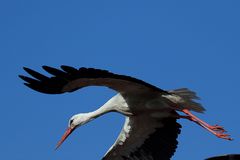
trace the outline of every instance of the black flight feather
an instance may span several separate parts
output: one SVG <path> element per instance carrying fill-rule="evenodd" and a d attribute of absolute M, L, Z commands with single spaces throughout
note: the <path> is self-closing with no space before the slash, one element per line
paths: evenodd
<path fill-rule="evenodd" d="M 64 93 L 63 88 L 70 82 L 80 79 L 91 79 L 106 78 L 124 80 L 143 85 L 154 90 L 159 91 L 163 93 L 170 94 L 166 91 L 162 90 L 161 89 L 143 81 L 129 76 L 115 74 L 105 70 L 90 68 L 85 68 L 83 67 L 79 69 L 76 69 L 72 67 L 63 65 L 61 67 L 62 70 L 47 66 L 42 66 L 43 69 L 52 75 L 52 77 L 48 77 L 41 74 L 31 69 L 24 67 L 24 70 L 28 73 L 33 77 L 37 79 L 35 81 L 34 79 L 24 76 L 20 75 L 19 77 L 25 81 L 27 82 L 27 86 L 35 90 L 43 93 L 52 94 L 59 94 Z M 67 92 L 72 92 L 82 87 L 74 87 L 70 90 L 67 90 Z"/>

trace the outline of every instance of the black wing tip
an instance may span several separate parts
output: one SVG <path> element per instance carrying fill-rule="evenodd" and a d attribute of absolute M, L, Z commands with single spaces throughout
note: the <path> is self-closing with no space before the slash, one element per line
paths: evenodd
<path fill-rule="evenodd" d="M 55 68 L 54 69 L 56 68 L 48 66 L 46 66 L 48 65 L 43 65 L 42 68 L 43 69 L 46 71 L 49 69 Z"/>
<path fill-rule="evenodd" d="M 29 77 L 22 75 L 18 75 L 19 78 L 25 81 L 26 81 L 27 77 L 28 79 Z"/>
<path fill-rule="evenodd" d="M 59 79 L 54 75 L 51 77 L 50 78 L 39 73 L 27 67 L 23 67 L 24 71 L 26 71 L 29 75 L 27 76 L 23 75 L 19 75 L 17 76 L 25 82 L 23 84 L 29 88 L 38 92 L 44 93 L 47 94 L 59 94 L 63 93 L 61 89 L 62 89 L 63 82 L 64 83 L 66 82 L 61 79 Z M 43 65 L 42 68 L 48 72 L 48 68 L 52 72 L 51 67 Z M 58 69 L 54 69 L 54 71 L 56 70 Z M 51 74 L 51 72 L 49 73 Z"/>
<path fill-rule="evenodd" d="M 62 69 L 65 68 L 74 68 L 74 67 L 67 65 L 60 65 L 60 69 L 61 67 Z"/>
<path fill-rule="evenodd" d="M 23 83 L 24 85 L 30 88 L 31 88 L 29 83 L 25 83 L 27 82 Z"/>
<path fill-rule="evenodd" d="M 25 82 L 27 81 L 25 80 L 27 77 L 23 75 L 18 75 L 19 78 Z M 24 84 L 25 84 L 25 83 L 24 82 Z"/>
<path fill-rule="evenodd" d="M 27 67 L 23 67 L 24 71 L 25 71 L 29 74 L 33 76 L 34 75 L 39 73 L 35 71 L 34 70 Z"/>
<path fill-rule="evenodd" d="M 23 69 L 25 71 L 28 73 L 32 71 L 33 71 L 33 70 L 29 68 L 24 66 Z"/>
<path fill-rule="evenodd" d="M 24 79 L 24 77 L 27 77 L 23 75 L 18 75 L 19 78 Z"/>
<path fill-rule="evenodd" d="M 60 94 L 65 93 L 57 89 L 46 88 L 41 86 L 30 83 L 25 83 L 27 82 L 23 83 L 24 85 L 33 90 L 37 92 L 40 92 L 46 94 Z"/>
<path fill-rule="evenodd" d="M 60 67 L 61 69 L 66 68 L 77 69 L 73 67 L 68 65 L 60 65 Z M 42 67 L 43 69 L 48 68 L 52 68 L 57 69 L 57 68 L 46 65 L 43 65 Z M 83 68 L 84 68 L 84 67 L 83 66 Z"/>
<path fill-rule="evenodd" d="M 36 89 L 34 89 L 30 83 L 25 82 L 24 84 L 23 82 L 24 85 L 33 90 L 36 91 Z"/>
<path fill-rule="evenodd" d="M 58 68 L 46 65 L 42 65 L 42 67 L 44 70 L 47 69 L 55 69 L 60 70 Z"/>
<path fill-rule="evenodd" d="M 59 69 L 56 69 L 56 68 L 45 65 L 43 65 L 42 68 L 43 70 L 51 74 L 51 75 L 55 75 L 51 72 L 54 70 L 55 71 Z"/>
<path fill-rule="evenodd" d="M 74 74 L 78 74 L 79 70 L 71 66 L 65 65 L 61 65 L 60 68 L 67 73 Z"/>

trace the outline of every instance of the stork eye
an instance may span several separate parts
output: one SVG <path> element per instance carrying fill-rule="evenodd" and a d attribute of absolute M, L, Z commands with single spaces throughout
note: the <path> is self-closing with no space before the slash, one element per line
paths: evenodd
<path fill-rule="evenodd" d="M 73 119 L 71 119 L 69 123 L 69 127 L 73 122 Z"/>

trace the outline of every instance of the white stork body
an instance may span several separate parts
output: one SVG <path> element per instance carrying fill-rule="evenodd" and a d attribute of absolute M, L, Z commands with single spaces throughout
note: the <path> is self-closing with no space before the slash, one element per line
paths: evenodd
<path fill-rule="evenodd" d="M 198 99 L 195 93 L 185 88 L 169 91 L 162 90 L 143 81 L 127 76 L 119 75 L 103 70 L 88 68 L 81 68 L 78 70 L 68 66 L 61 66 L 62 70 L 60 70 L 46 66 L 42 66 L 46 71 L 53 75 L 53 77 L 47 77 L 37 72 L 27 68 L 23 68 L 31 75 L 35 78 L 35 79 L 24 76 L 19 77 L 26 81 L 25 85 L 39 92 L 51 94 L 58 94 L 68 92 L 72 92 L 78 89 L 88 86 L 106 86 L 119 92 L 101 107 L 94 112 L 76 114 L 70 119 L 68 129 L 57 146 L 57 149 L 69 135 L 78 127 L 108 112 L 118 112 L 126 116 L 123 128 L 116 141 L 108 151 L 103 158 L 103 160 L 169 160 L 175 152 L 178 143 L 176 139 L 177 139 L 181 126 L 175 121 L 179 118 L 186 118 L 197 123 L 219 137 L 230 140 L 230 138 L 224 132 L 223 128 L 219 126 L 211 126 L 200 120 L 188 111 L 191 110 L 198 112 L 203 112 L 204 108 L 200 104 L 195 102 L 194 99 Z M 175 111 L 181 111 L 187 114 L 187 116 L 181 116 Z"/>

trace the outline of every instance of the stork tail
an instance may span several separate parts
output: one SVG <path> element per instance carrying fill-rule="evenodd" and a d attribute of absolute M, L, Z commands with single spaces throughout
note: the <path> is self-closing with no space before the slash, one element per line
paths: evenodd
<path fill-rule="evenodd" d="M 179 96 L 180 99 L 176 100 L 175 99 L 175 103 L 179 104 L 180 105 L 184 108 L 190 110 L 191 110 L 202 113 L 203 112 L 205 111 L 204 107 L 199 103 L 194 100 L 197 100 L 201 99 L 197 96 L 196 92 L 190 90 L 186 88 L 179 88 L 181 89 L 177 89 L 169 91 L 169 93 L 171 93 L 175 95 Z"/>

